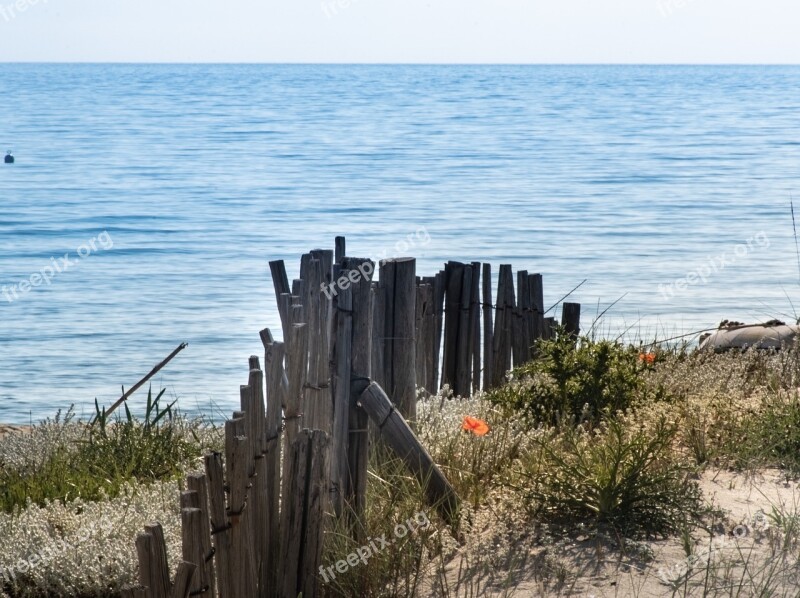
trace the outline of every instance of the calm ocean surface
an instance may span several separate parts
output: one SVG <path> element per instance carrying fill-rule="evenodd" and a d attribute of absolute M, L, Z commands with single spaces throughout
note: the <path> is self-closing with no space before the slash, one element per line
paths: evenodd
<path fill-rule="evenodd" d="M 335 234 L 347 234 L 349 255 L 380 257 L 396 255 L 398 244 L 412 234 L 419 273 L 432 274 L 448 259 L 492 261 L 543 273 L 548 307 L 586 277 L 573 299 L 584 304 L 584 329 L 597 311 L 628 293 L 597 325 L 602 333 L 651 339 L 713 326 L 723 317 L 752 321 L 792 317 L 800 296 L 789 200 L 800 188 L 800 67 L 597 67 L 0 65 L 0 149 L 13 149 L 18 163 L 0 168 L 0 308 L 0 421 L 25 423 L 76 403 L 79 413 L 91 415 L 95 396 L 108 405 L 183 340 L 190 345 L 155 381 L 187 411 L 218 414 L 238 404 L 238 385 L 246 381 L 248 355 L 262 353 L 258 329 L 279 327 L 267 260 L 286 258 L 290 277 L 297 275 L 300 254 L 314 247 L 332 247 Z M 70 267 L 25 294 L 17 285 L 67 255 Z M 131 402 L 141 412 L 142 392 Z"/>

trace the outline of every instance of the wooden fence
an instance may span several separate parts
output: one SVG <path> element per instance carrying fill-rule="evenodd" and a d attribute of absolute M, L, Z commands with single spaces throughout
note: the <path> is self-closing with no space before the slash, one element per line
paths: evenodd
<path fill-rule="evenodd" d="M 541 275 L 518 270 L 515 279 L 510 265 L 500 265 L 496 297 L 492 296 L 491 264 L 450 262 L 433 277 L 417 277 L 414 258 L 385 259 L 377 268 L 372 260 L 346 257 L 344 237 L 336 237 L 335 250 L 314 250 L 302 256 L 299 276 L 290 286 L 283 260 L 270 263 L 284 341 L 276 341 L 269 329 L 262 330 L 264 369 L 259 356 L 250 357 L 248 383 L 240 387 L 240 408 L 225 424 L 225 452 L 205 455 L 205 472 L 188 476 L 180 501 L 182 520 L 182 561 L 173 580 L 169 570 L 163 531 L 159 524 L 148 525 L 136 538 L 140 585 L 123 591 L 126 598 L 157 598 L 199 596 L 217 598 L 313 598 L 320 595 L 320 568 L 324 535 L 330 517 L 360 517 L 365 507 L 369 438 L 383 440 L 424 487 L 427 499 L 449 525 L 458 525 L 459 497 L 408 425 L 416 418 L 417 386 L 432 394 L 448 383 L 460 397 L 501 384 L 508 369 L 530 360 L 537 339 L 552 337 L 556 320 L 545 315 Z M 580 305 L 563 303 L 562 324 L 569 333 L 579 334 Z"/>

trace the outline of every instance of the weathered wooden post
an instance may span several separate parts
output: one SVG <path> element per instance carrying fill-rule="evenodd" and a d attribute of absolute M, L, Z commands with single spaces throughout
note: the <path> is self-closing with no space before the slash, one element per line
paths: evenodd
<path fill-rule="evenodd" d="M 196 595 L 202 594 L 209 596 L 213 595 L 205 560 L 207 556 L 204 552 L 204 534 L 208 527 L 208 520 L 203 518 L 203 512 L 198 508 L 187 507 L 182 509 L 181 513 L 182 527 L 182 556 L 184 561 L 191 563 L 197 567 L 191 586 L 190 591 Z"/>
<path fill-rule="evenodd" d="M 224 468 L 221 454 L 216 452 L 205 455 L 205 465 L 209 494 L 209 510 L 211 518 L 212 534 L 214 544 L 217 582 L 220 598 L 235 598 L 235 588 L 232 577 L 231 556 L 231 534 L 226 512 Z"/>
<path fill-rule="evenodd" d="M 362 274 L 352 286 L 352 329 L 351 352 L 351 380 L 357 378 L 369 378 L 372 373 L 372 335 L 374 328 L 372 320 L 372 280 L 375 270 L 375 263 L 368 259 L 354 258 L 346 258 L 342 264 L 342 269 L 349 272 L 357 269 Z M 354 517 L 359 519 L 365 511 L 369 439 L 368 431 L 369 417 L 351 392 L 349 396 L 348 443 L 347 456 L 348 466 L 347 487 L 345 496 Z"/>
<path fill-rule="evenodd" d="M 346 255 L 346 238 L 343 236 L 336 236 L 335 241 L 334 262 L 338 264 Z"/>
<path fill-rule="evenodd" d="M 287 501 L 284 506 L 287 512 L 282 540 L 282 561 L 281 598 L 296 598 L 301 592 L 304 598 L 316 598 L 319 594 L 319 582 L 318 571 L 321 561 L 325 524 L 324 515 L 328 500 L 329 450 L 330 437 L 323 431 L 302 429 L 294 440 L 290 449 L 288 468 L 285 472 L 288 482 Z"/>
<path fill-rule="evenodd" d="M 442 378 L 442 385 L 447 384 L 458 394 L 456 389 L 458 382 L 458 358 L 459 354 L 458 347 L 461 301 L 461 296 L 464 284 L 464 264 L 457 262 L 451 261 L 445 264 L 445 282 L 446 286 L 444 304 L 444 336 Z"/>
<path fill-rule="evenodd" d="M 289 305 L 291 304 L 291 288 L 289 284 L 284 261 L 282 260 L 275 260 L 269 262 L 273 285 L 276 298 L 283 331 L 284 339 L 288 338 L 288 330 L 290 323 Z M 289 299 L 282 299 L 285 294 Z"/>
<path fill-rule="evenodd" d="M 581 307 L 579 303 L 572 303 L 564 302 L 562 306 L 562 325 L 567 333 L 573 338 L 577 338 L 580 332 L 580 315 Z"/>
<path fill-rule="evenodd" d="M 456 375 L 454 389 L 456 396 L 469 397 L 471 384 L 472 348 L 470 310 L 473 270 L 472 265 L 464 265 L 462 283 L 458 313 L 458 331 L 456 345 Z"/>
<path fill-rule="evenodd" d="M 385 387 L 393 398 L 404 416 L 412 420 L 416 420 L 416 377 L 414 327 L 416 300 L 415 302 L 416 260 L 413 258 L 393 258 L 385 261 L 381 267 L 379 285 L 385 292 L 386 309 L 384 335 L 385 342 L 384 347 Z"/>
<path fill-rule="evenodd" d="M 434 361 L 435 367 L 434 388 L 435 392 L 439 390 L 443 384 L 440 372 L 440 365 L 442 353 L 442 343 L 444 319 L 444 306 L 446 287 L 446 277 L 444 271 L 439 271 L 434 278 L 434 292 L 436 336 L 434 342 Z"/>
<path fill-rule="evenodd" d="M 371 368 L 371 377 L 380 384 L 385 384 L 386 377 L 385 356 L 385 347 L 386 341 L 385 337 L 386 321 L 386 291 L 376 282 L 371 282 L 371 318 L 372 328 L 371 341 L 372 345 Z"/>
<path fill-rule="evenodd" d="M 481 269 L 481 262 L 472 262 L 472 282 L 470 296 L 469 318 L 470 322 L 469 333 L 470 344 L 472 353 L 472 393 L 474 394 L 480 390 L 481 368 L 481 327 L 480 320 L 481 314 L 480 297 L 481 289 L 480 285 Z"/>
<path fill-rule="evenodd" d="M 492 283 L 491 267 L 491 263 L 484 263 L 482 275 L 483 325 L 483 390 L 489 390 L 493 385 L 493 377 L 492 377 L 494 357 L 493 356 L 493 314 L 492 291 L 491 287 Z"/>
<path fill-rule="evenodd" d="M 344 279 L 334 300 L 334 326 L 332 362 L 334 370 L 333 383 L 333 412 L 331 470 L 331 487 L 333 507 L 337 517 L 343 514 L 348 475 L 348 452 L 350 404 L 350 381 L 352 368 L 353 300 L 349 271 L 342 270 L 340 280 Z"/>
<path fill-rule="evenodd" d="M 267 589 L 266 598 L 277 597 L 278 575 L 280 564 L 280 497 L 281 487 L 280 470 L 282 419 L 283 407 L 288 388 L 288 381 L 284 368 L 285 344 L 274 340 L 269 328 L 260 332 L 265 351 L 265 370 L 267 375 L 266 396 L 266 453 L 265 457 L 267 473 L 266 487 L 267 501 L 266 534 L 268 539 L 266 561 L 266 578 L 264 582 Z"/>
<path fill-rule="evenodd" d="M 392 403 L 381 387 L 374 382 L 359 379 L 353 381 L 353 393 L 359 396 L 359 400 L 373 422 L 377 425 L 381 437 L 419 481 L 424 489 L 430 505 L 434 506 L 448 524 L 454 525 L 458 522 L 459 502 L 457 494 L 415 435 L 406 421 Z"/>
<path fill-rule="evenodd" d="M 500 266 L 498 281 L 498 289 L 496 303 L 496 317 L 494 329 L 494 344 L 493 348 L 494 358 L 494 363 L 492 367 L 493 379 L 493 386 L 500 386 L 505 380 L 506 373 L 511 369 L 512 359 L 511 353 L 512 341 L 512 316 L 515 303 L 514 299 L 513 276 L 511 266 L 506 264 Z"/>
<path fill-rule="evenodd" d="M 209 502 L 207 476 L 200 473 L 196 473 L 187 475 L 187 490 L 197 495 L 198 507 L 203 527 L 200 538 L 203 565 L 192 560 L 198 567 L 198 576 L 200 580 L 200 586 L 208 586 L 208 592 L 206 596 L 213 598 L 217 596 L 214 552 L 212 547 L 211 522 L 211 515 Z M 184 555 L 184 560 L 190 561 Z"/>
<path fill-rule="evenodd" d="M 416 288 L 416 312 L 415 316 L 416 360 L 416 377 L 417 385 L 423 388 L 430 394 L 434 393 L 430 383 L 430 370 L 433 366 L 433 340 L 435 333 L 433 326 L 434 307 L 433 302 L 433 289 L 431 285 L 420 282 Z"/>
<path fill-rule="evenodd" d="M 530 334 L 532 309 L 531 305 L 530 290 L 528 282 L 528 272 L 524 270 L 517 271 L 517 305 L 515 325 L 515 336 L 517 340 L 515 347 L 515 356 L 514 358 L 515 366 L 521 365 L 530 361 L 531 355 L 531 339 Z"/>
<path fill-rule="evenodd" d="M 532 310 L 532 315 L 530 327 L 530 338 L 532 343 L 544 336 L 544 310 L 543 287 L 542 274 L 529 274 L 528 278 L 529 294 Z"/>
<path fill-rule="evenodd" d="M 227 515 L 231 533 L 231 555 L 230 564 L 232 568 L 231 574 L 236 596 L 254 596 L 257 581 L 257 569 L 252 549 L 251 527 L 247 524 L 251 519 L 247 511 L 251 455 L 250 444 L 246 436 L 246 423 L 244 418 L 237 417 L 225 422 L 225 441 L 227 481 L 230 489 Z"/>

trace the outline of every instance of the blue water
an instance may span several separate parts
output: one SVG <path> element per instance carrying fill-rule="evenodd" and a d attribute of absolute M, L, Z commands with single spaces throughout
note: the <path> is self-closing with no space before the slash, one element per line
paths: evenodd
<path fill-rule="evenodd" d="M 183 340 L 190 345 L 155 381 L 188 412 L 226 413 L 238 403 L 238 385 L 246 381 L 248 355 L 262 353 L 259 328 L 279 329 L 267 260 L 285 258 L 292 277 L 297 275 L 300 254 L 314 247 L 331 247 L 335 234 L 347 234 L 349 254 L 378 257 L 412 253 L 422 274 L 433 274 L 446 259 L 491 261 L 543 273 L 547 306 L 584 279 L 588 279 L 572 298 L 584 304 L 584 328 L 595 314 L 626 293 L 596 327 L 605 334 L 654 337 L 705 328 L 726 317 L 750 321 L 793 316 L 791 301 L 800 299 L 789 199 L 800 187 L 800 67 L 266 66 L 0 65 L 0 148 L 14 149 L 17 164 L 0 168 L 0 285 L 11 288 L 67 255 L 77 263 L 26 293 L 0 295 L 0 421 L 19 422 L 42 418 L 74 402 L 82 414 L 91 414 L 95 397 L 108 404 Z M 671 296 L 664 286 L 688 276 L 692 279 Z M 726 264 L 713 273 L 709 261 L 727 253 Z"/>

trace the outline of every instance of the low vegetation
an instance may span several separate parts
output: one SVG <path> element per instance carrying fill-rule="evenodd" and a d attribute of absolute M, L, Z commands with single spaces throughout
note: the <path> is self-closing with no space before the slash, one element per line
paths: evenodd
<path fill-rule="evenodd" d="M 416 431 L 463 500 L 460 528 L 450 529 L 425 504 L 418 483 L 378 445 L 370 460 L 367 511 L 362 522 L 346 516 L 333 524 L 327 535 L 322 565 L 331 566 L 372 539 L 384 535 L 395 540 L 363 562 L 325 581 L 325 597 L 601 595 L 601 586 L 614 579 L 611 595 L 795 596 L 800 573 L 800 529 L 797 505 L 785 499 L 800 471 L 800 351 L 712 354 L 679 349 L 630 346 L 564 335 L 536 346 L 536 359 L 512 372 L 505 386 L 470 398 L 453 397 L 446 388 L 436 397 L 420 399 Z M 81 575 L 64 570 L 75 563 L 54 560 L 12 580 L 0 576 L 0 586 L 8 597 L 61 595 L 109 596 L 135 577 L 134 535 L 144 522 L 157 517 L 164 525 L 172 559 L 180 555 L 176 480 L 199 462 L 197 457 L 220 441 L 216 432 L 203 422 L 183 419 L 158 397 L 150 397 L 142 420 L 128 412 L 111 422 L 100 413 L 91 430 L 67 417 L 44 423 L 31 433 L 0 439 L 0 571 L 91 524 L 84 514 L 113 522 L 113 531 L 93 536 L 91 552 L 87 546 Z M 760 505 L 759 521 L 730 509 L 724 497 L 746 488 L 750 502 Z M 466 415 L 488 423 L 489 433 L 480 435 L 462 427 Z M 423 519 L 403 538 L 393 538 L 394 526 Z M 783 499 L 766 495 L 765 475 Z M 115 554 L 112 567 L 95 556 Z"/>
<path fill-rule="evenodd" d="M 15 438 L 21 445 L 16 447 L 12 445 L 0 453 L 0 510 L 10 512 L 29 503 L 41 506 L 51 500 L 68 501 L 78 498 L 91 501 L 116 497 L 124 486 L 132 482 L 149 482 L 176 479 L 203 454 L 205 442 L 197 435 L 201 422 L 189 422 L 175 413 L 172 405 L 162 406 L 163 391 L 155 397 L 149 391 L 143 420 L 136 418 L 125 404 L 125 416 L 110 422 L 101 409 L 93 425 L 74 423 L 72 413 L 43 424 L 36 435 Z M 22 460 L 5 460 L 1 457 L 13 450 L 28 456 Z"/>

